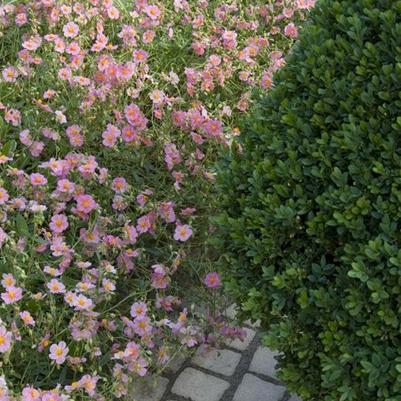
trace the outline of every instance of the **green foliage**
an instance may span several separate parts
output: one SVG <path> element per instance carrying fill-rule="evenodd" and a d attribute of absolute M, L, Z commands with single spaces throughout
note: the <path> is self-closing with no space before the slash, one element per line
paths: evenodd
<path fill-rule="evenodd" d="M 326 401 L 401 401 L 401 60 L 401 1 L 381 0 L 323 0 L 318 3 L 285 66 L 275 77 L 275 88 L 263 99 L 245 126 L 237 146 L 233 145 L 220 166 L 220 186 L 224 211 L 216 220 L 220 234 L 215 238 L 223 251 L 222 262 L 227 286 L 242 308 L 243 316 L 261 319 L 266 332 L 266 343 L 284 353 L 280 359 L 281 377 L 303 400 Z"/>

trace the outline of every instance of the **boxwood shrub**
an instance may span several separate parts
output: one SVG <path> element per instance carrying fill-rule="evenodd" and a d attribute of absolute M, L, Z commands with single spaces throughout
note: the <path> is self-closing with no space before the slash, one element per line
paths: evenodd
<path fill-rule="evenodd" d="M 220 165 L 219 182 L 224 212 L 216 219 L 218 227 L 216 240 L 222 251 L 222 268 L 229 291 L 241 306 L 243 318 L 261 319 L 267 344 L 280 351 L 281 378 L 305 400 L 324 401 L 401 401 L 401 0 L 321 0 L 316 6 L 284 68 L 276 74 L 273 89 L 263 98 L 244 126 L 238 142 L 225 155 Z"/>

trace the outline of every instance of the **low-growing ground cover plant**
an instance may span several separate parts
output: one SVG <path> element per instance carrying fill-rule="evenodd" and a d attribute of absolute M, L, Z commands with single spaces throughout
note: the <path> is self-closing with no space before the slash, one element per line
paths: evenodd
<path fill-rule="evenodd" d="M 1 2 L 0 11 L 0 400 L 49 401 L 92 398 L 107 400 L 125 395 L 131 378 L 162 370 L 174 354 L 197 345 L 212 345 L 226 338 L 243 336 L 242 331 L 226 322 L 221 315 L 221 283 L 213 264 L 216 256 L 205 244 L 211 230 L 207 219 L 218 206 L 214 191 L 213 164 L 217 150 L 238 134 L 238 121 L 249 106 L 252 87 L 270 88 L 272 73 L 284 64 L 284 56 L 298 32 L 298 25 L 314 1 L 309 0 L 287 1 L 130 1 L 94 0 L 80 1 L 37 0 Z"/>
<path fill-rule="evenodd" d="M 268 345 L 280 351 L 281 378 L 304 400 L 323 401 L 401 401 L 401 235 L 401 179 L 401 100 L 401 2 L 385 0 L 321 0 L 316 6 L 285 66 L 274 78 L 274 87 L 260 103 L 242 131 L 239 141 L 243 153 L 233 150 L 222 165 L 220 177 L 224 212 L 218 220 L 227 288 L 235 297 L 246 315 L 262 321 Z"/>

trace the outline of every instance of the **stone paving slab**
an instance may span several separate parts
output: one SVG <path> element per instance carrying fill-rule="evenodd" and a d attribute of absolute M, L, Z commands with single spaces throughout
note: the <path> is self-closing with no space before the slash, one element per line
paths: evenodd
<path fill-rule="evenodd" d="M 230 318 L 231 319 L 235 319 L 237 314 L 237 308 L 235 304 L 232 304 L 227 308 L 225 312 L 226 316 Z"/>
<path fill-rule="evenodd" d="M 186 359 L 184 356 L 180 355 L 176 355 L 175 357 L 170 360 L 166 369 L 169 372 L 176 373 L 181 368 L 184 363 Z"/>
<path fill-rule="evenodd" d="M 135 382 L 133 386 L 132 395 L 131 401 L 160 401 L 165 393 L 169 380 L 163 377 L 158 377 L 155 381 L 150 378 Z"/>
<path fill-rule="evenodd" d="M 276 372 L 276 366 L 277 362 L 275 358 L 278 354 L 277 352 L 274 352 L 267 348 L 268 347 L 259 346 L 254 355 L 249 369 L 250 371 L 268 376 L 277 379 Z"/>
<path fill-rule="evenodd" d="M 263 380 L 251 374 L 246 373 L 243 378 L 243 379 L 234 396 L 233 401 L 281 401 L 285 393 L 285 387 L 271 383 Z"/>
<path fill-rule="evenodd" d="M 163 377 L 158 378 L 156 386 L 152 386 L 154 380 L 148 379 L 139 381 L 133 386 L 133 390 L 127 401 L 302 401 L 295 395 L 290 395 L 277 379 L 275 357 L 279 354 L 260 344 L 260 335 L 254 330 L 256 326 L 246 323 L 244 329 L 247 333 L 244 343 L 239 340 L 227 341 L 227 348 L 220 350 L 212 349 L 211 351 L 202 353 L 198 350 L 191 359 L 187 359 L 183 356 L 177 355 L 163 373 Z M 231 305 L 227 313 L 235 317 L 235 305 Z"/>
<path fill-rule="evenodd" d="M 217 373 L 227 376 L 233 375 L 238 364 L 241 358 L 241 354 L 236 352 L 225 349 L 219 350 L 214 349 L 201 353 L 199 349 L 197 353 L 192 359 L 192 363 L 193 363 L 203 368 L 211 371 Z"/>
<path fill-rule="evenodd" d="M 172 389 L 173 393 L 189 399 L 192 401 L 219 401 L 226 390 L 230 387 L 230 383 L 221 379 L 192 368 L 186 368 L 179 376 L 175 382 Z"/>

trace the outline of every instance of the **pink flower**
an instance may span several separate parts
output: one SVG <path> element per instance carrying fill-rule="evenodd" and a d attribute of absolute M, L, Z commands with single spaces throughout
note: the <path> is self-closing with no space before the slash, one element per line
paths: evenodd
<path fill-rule="evenodd" d="M 172 170 L 174 166 L 178 164 L 182 161 L 180 153 L 174 143 L 169 143 L 164 146 L 165 161 L 169 170 Z"/>
<path fill-rule="evenodd" d="M 151 333 L 152 329 L 152 326 L 151 326 L 149 317 L 141 317 L 134 320 L 133 328 L 135 333 L 142 337 Z"/>
<path fill-rule="evenodd" d="M 15 82 L 19 74 L 18 70 L 14 67 L 7 67 L 2 71 L 2 75 L 5 81 L 8 82 Z"/>
<path fill-rule="evenodd" d="M 159 213 L 162 218 L 165 222 L 170 223 L 175 222 L 176 218 L 174 210 L 174 206 L 173 202 L 162 202 L 160 205 L 159 209 Z"/>
<path fill-rule="evenodd" d="M 132 103 L 131 103 L 124 108 L 124 113 L 125 117 L 130 124 L 140 131 L 146 128 L 147 123 L 147 119 L 146 118 L 140 109 L 136 104 Z"/>
<path fill-rule="evenodd" d="M 134 318 L 142 318 L 146 316 L 147 311 L 147 307 L 146 303 L 142 302 L 137 302 L 133 304 L 132 305 L 130 311 L 131 316 Z"/>
<path fill-rule="evenodd" d="M 115 126 L 111 124 L 108 124 L 106 129 L 102 134 L 103 141 L 103 145 L 107 147 L 113 147 L 116 143 L 117 139 L 121 136 L 121 133 L 119 129 Z"/>
<path fill-rule="evenodd" d="M 188 225 L 181 225 L 177 224 L 174 235 L 174 238 L 175 240 L 184 242 L 188 240 L 191 236 L 193 232 L 190 226 Z"/>
<path fill-rule="evenodd" d="M 123 357 L 125 362 L 130 362 L 137 359 L 139 357 L 140 353 L 140 346 L 136 343 L 134 341 L 130 341 L 132 342 L 127 343 L 126 347 L 123 353 Z"/>
<path fill-rule="evenodd" d="M 75 199 L 77 203 L 77 209 L 78 211 L 83 213 L 88 214 L 93 210 L 99 206 L 97 204 L 91 195 L 82 195 L 78 195 Z"/>
<path fill-rule="evenodd" d="M 146 215 L 139 218 L 138 217 L 136 229 L 139 233 L 143 233 L 148 232 L 151 228 L 151 223 L 150 219 L 148 215 Z"/>
<path fill-rule="evenodd" d="M 144 358 L 140 358 L 127 366 L 130 371 L 133 371 L 142 377 L 146 375 L 147 371 L 146 366 L 147 368 L 148 364 Z"/>
<path fill-rule="evenodd" d="M 7 288 L 15 286 L 16 282 L 13 275 L 9 273 L 8 274 L 4 273 L 2 276 L 2 280 L 1 283 L 4 288 L 7 289 Z"/>
<path fill-rule="evenodd" d="M 126 62 L 128 63 L 119 66 L 117 74 L 119 80 L 127 81 L 130 79 L 131 79 L 135 72 L 135 64 L 132 62 Z"/>
<path fill-rule="evenodd" d="M 168 287 L 170 281 L 168 276 L 167 275 L 165 266 L 161 265 L 154 265 L 152 266 L 153 272 L 151 278 L 151 284 L 153 288 L 160 289 L 164 289 Z"/>
<path fill-rule="evenodd" d="M 12 333 L 7 331 L 4 326 L 0 326 L 0 353 L 4 353 L 8 351 L 10 348 L 11 347 Z"/>
<path fill-rule="evenodd" d="M 22 319 L 25 325 L 35 326 L 35 321 L 32 317 L 29 311 L 23 311 L 19 313 L 20 318 Z"/>
<path fill-rule="evenodd" d="M 158 18 L 161 14 L 161 13 L 160 9 L 156 6 L 154 5 L 150 5 L 145 8 L 145 12 L 148 16 L 150 19 L 154 20 L 158 19 Z"/>
<path fill-rule="evenodd" d="M 223 42 L 223 46 L 228 49 L 232 49 L 236 47 L 237 43 L 237 33 L 233 31 L 225 31 L 222 35 Z"/>
<path fill-rule="evenodd" d="M 15 18 L 15 22 L 17 26 L 22 26 L 28 22 L 27 14 L 25 13 L 18 13 Z"/>
<path fill-rule="evenodd" d="M 64 36 L 68 38 L 72 38 L 78 35 L 79 31 L 79 29 L 78 25 L 73 22 L 68 22 L 68 23 L 64 25 L 63 30 Z"/>
<path fill-rule="evenodd" d="M 51 89 L 49 89 L 44 92 L 43 97 L 45 99 L 50 99 L 56 95 L 57 93 L 57 92 Z"/>
<path fill-rule="evenodd" d="M 1 297 L 6 304 L 12 304 L 18 302 L 22 297 L 22 289 L 18 287 L 11 286 L 11 287 L 6 288 L 6 292 L 2 293 Z"/>
<path fill-rule="evenodd" d="M 109 18 L 113 20 L 117 20 L 119 18 L 120 14 L 119 10 L 116 7 L 112 6 L 108 8 L 107 9 L 107 14 Z"/>
<path fill-rule="evenodd" d="M 165 93 L 159 90 L 155 90 L 150 93 L 150 98 L 155 105 L 159 105 L 162 104 L 165 98 Z"/>
<path fill-rule="evenodd" d="M 186 208 L 181 210 L 180 215 L 184 216 L 188 216 L 193 215 L 196 211 L 196 209 L 194 208 Z"/>
<path fill-rule="evenodd" d="M 38 401 L 41 399 L 40 394 L 40 393 L 38 390 L 31 386 L 26 386 L 28 387 L 23 388 L 22 393 L 22 401 Z"/>
<path fill-rule="evenodd" d="M 298 9 L 308 9 L 312 8 L 315 4 L 316 0 L 297 0 L 297 5 Z"/>
<path fill-rule="evenodd" d="M 59 234 L 66 230 L 69 226 L 67 217 L 65 215 L 61 214 L 56 214 L 58 215 L 55 215 L 51 218 L 50 229 L 55 233 Z"/>
<path fill-rule="evenodd" d="M 196 55 L 200 56 L 204 54 L 205 53 L 206 45 L 200 42 L 193 42 L 191 46 Z"/>
<path fill-rule="evenodd" d="M 220 278 L 217 272 L 211 272 L 207 274 L 204 279 L 204 284 L 209 288 L 216 288 L 220 287 L 221 283 Z"/>
<path fill-rule="evenodd" d="M 130 126 L 131 125 L 127 125 L 123 127 L 122 132 L 122 137 L 123 141 L 127 143 L 134 142 L 137 144 L 139 144 L 140 140 L 139 136 L 137 132 L 134 127 Z"/>
<path fill-rule="evenodd" d="M 59 79 L 67 81 L 70 80 L 72 77 L 72 72 L 70 68 L 66 67 L 67 68 L 61 68 L 58 73 L 58 78 L 61 78 Z"/>
<path fill-rule="evenodd" d="M 80 379 L 78 383 L 79 387 L 84 388 L 88 395 L 91 397 L 95 395 L 95 393 L 97 382 L 99 378 L 97 376 L 93 376 L 86 374 Z"/>
<path fill-rule="evenodd" d="M 113 180 L 112 185 L 112 189 L 117 193 L 122 193 L 126 192 L 128 185 L 126 181 L 123 177 L 117 177 Z"/>
<path fill-rule="evenodd" d="M 284 34 L 289 37 L 294 39 L 297 38 L 298 34 L 298 30 L 295 24 L 293 23 L 289 23 L 284 29 Z"/>
<path fill-rule="evenodd" d="M 54 50 L 59 53 L 64 53 L 65 49 L 65 43 L 63 39 L 61 38 L 57 38 L 54 42 Z M 62 72 L 61 74 L 64 75 L 63 78 L 64 79 L 66 79 L 66 77 Z M 61 69 L 65 71 L 68 69 L 66 68 Z M 60 72 L 59 75 L 60 76 Z"/>
<path fill-rule="evenodd" d="M 102 281 L 102 289 L 107 293 L 115 291 L 116 287 L 114 282 L 106 278 L 103 278 Z"/>
<path fill-rule="evenodd" d="M 220 121 L 219 120 L 211 119 L 210 118 L 203 126 L 203 128 L 206 134 L 213 137 L 217 137 L 221 135 L 223 130 L 222 129 L 222 125 Z"/>
<path fill-rule="evenodd" d="M 138 235 L 137 231 L 135 227 L 130 225 L 127 225 L 123 227 L 123 231 L 124 231 L 129 243 L 131 244 L 135 244 L 137 240 Z"/>
<path fill-rule="evenodd" d="M 61 294 L 65 293 L 65 287 L 63 283 L 56 279 L 52 279 L 47 285 L 48 288 L 52 294 Z"/>
<path fill-rule="evenodd" d="M 44 148 L 45 144 L 41 141 L 33 141 L 30 147 L 29 146 L 29 150 L 32 156 L 37 157 L 41 154 Z"/>
<path fill-rule="evenodd" d="M 76 41 L 72 41 L 66 48 L 66 52 L 71 55 L 78 55 L 81 51 L 81 49 L 79 45 Z"/>
<path fill-rule="evenodd" d="M 80 236 L 82 240 L 90 244 L 98 244 L 100 241 L 99 233 L 97 227 L 95 226 L 92 231 L 85 230 L 84 228 L 81 228 L 80 232 Z"/>
<path fill-rule="evenodd" d="M 5 114 L 5 121 L 13 125 L 14 126 L 19 126 L 21 123 L 22 117 L 20 111 L 19 111 L 15 109 L 9 109 Z"/>
<path fill-rule="evenodd" d="M 47 180 L 42 174 L 38 173 L 32 173 L 30 176 L 30 181 L 33 187 L 34 186 L 43 186 L 47 184 Z"/>
<path fill-rule="evenodd" d="M 2 205 L 6 203 L 9 199 L 9 196 L 7 191 L 2 187 L 0 187 L 0 205 Z"/>
<path fill-rule="evenodd" d="M 62 397 L 57 393 L 53 391 L 48 391 L 44 393 L 43 393 L 40 399 L 42 401 L 62 401 Z"/>
<path fill-rule="evenodd" d="M 57 344 L 52 344 L 50 347 L 49 359 L 56 361 L 56 364 L 60 365 L 64 363 L 69 350 L 65 342 L 63 341 L 62 341 Z"/>
<path fill-rule="evenodd" d="M 66 130 L 67 137 L 69 138 L 69 141 L 72 146 L 78 147 L 83 145 L 84 139 L 83 135 L 81 133 L 81 127 L 77 125 L 71 125 L 73 126 L 69 126 Z"/>
<path fill-rule="evenodd" d="M 63 193 L 66 193 L 71 194 L 74 192 L 75 188 L 75 184 L 67 179 L 62 179 L 57 182 L 57 190 Z"/>
<path fill-rule="evenodd" d="M 81 294 L 77 296 L 76 296 L 74 300 L 73 305 L 75 308 L 75 310 L 88 310 L 92 308 L 93 306 L 93 301 L 89 298 Z"/>
<path fill-rule="evenodd" d="M 42 38 L 38 35 L 37 34 L 32 36 L 27 40 L 25 40 L 22 44 L 22 46 L 26 49 L 30 51 L 34 51 L 38 49 L 40 46 L 42 42 Z"/>
<path fill-rule="evenodd" d="M 142 39 L 144 43 L 148 44 L 152 43 L 154 39 L 156 34 L 155 31 L 151 30 L 147 30 L 147 31 L 143 33 Z"/>
<path fill-rule="evenodd" d="M 133 51 L 133 62 L 137 64 L 146 62 L 146 61 L 148 57 L 148 53 L 144 50 L 140 49 Z"/>
<path fill-rule="evenodd" d="M 4 164 L 8 162 L 13 160 L 14 159 L 5 155 L 0 154 L 0 164 Z"/>

